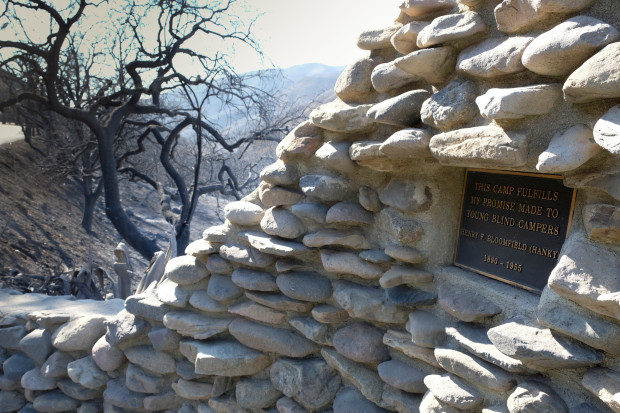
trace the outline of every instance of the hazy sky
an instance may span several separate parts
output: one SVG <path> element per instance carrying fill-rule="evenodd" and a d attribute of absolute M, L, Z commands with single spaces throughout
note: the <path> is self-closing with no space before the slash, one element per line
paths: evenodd
<path fill-rule="evenodd" d="M 367 54 L 356 46 L 357 37 L 363 30 L 388 26 L 398 17 L 400 0 L 255 0 L 250 4 L 264 14 L 255 23 L 253 32 L 264 52 L 276 66 L 283 68 L 305 63 L 322 63 L 335 66 L 346 65 Z M 234 56 L 234 60 L 238 73 L 258 69 L 261 63 L 251 53 L 237 49 Z"/>

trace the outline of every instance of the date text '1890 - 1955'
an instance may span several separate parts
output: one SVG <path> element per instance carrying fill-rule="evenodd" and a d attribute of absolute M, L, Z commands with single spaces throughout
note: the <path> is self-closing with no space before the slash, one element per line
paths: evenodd
<path fill-rule="evenodd" d="M 511 172 L 468 169 L 466 175 L 455 259 L 456 265 L 508 283 L 520 286 L 534 292 L 540 292 L 546 284 L 550 273 L 555 265 L 572 219 L 575 191 L 562 185 L 562 176 Z"/>

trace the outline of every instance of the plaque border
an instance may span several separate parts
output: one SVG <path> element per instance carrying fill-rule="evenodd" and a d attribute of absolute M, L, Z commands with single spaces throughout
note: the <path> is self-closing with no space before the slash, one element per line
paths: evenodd
<path fill-rule="evenodd" d="M 501 170 L 478 168 L 466 168 L 462 191 L 461 204 L 459 210 L 459 216 L 456 240 L 453 258 L 453 265 L 482 275 L 501 282 L 524 289 L 535 294 L 541 295 L 543 291 L 532 287 L 488 273 L 484 271 L 470 267 L 461 263 L 457 263 L 456 259 L 459 245 L 459 239 L 465 194 L 468 181 L 468 174 L 470 171 L 477 172 L 522 176 L 551 179 L 564 179 L 564 176 L 555 174 L 547 174 L 528 172 L 509 171 Z M 565 237 L 562 241 L 562 247 L 570 231 L 572 224 L 577 191 L 575 187 L 573 190 Z"/>

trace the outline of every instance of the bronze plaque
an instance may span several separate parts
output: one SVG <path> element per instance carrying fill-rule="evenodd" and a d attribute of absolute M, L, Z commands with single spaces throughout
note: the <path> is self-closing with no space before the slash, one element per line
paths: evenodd
<path fill-rule="evenodd" d="M 556 263 L 571 222 L 575 197 L 575 189 L 564 187 L 561 176 L 540 174 L 468 169 L 466 175 L 455 256 L 455 265 L 468 269 L 498 280 L 540 293 L 546 284 L 549 276 Z"/>

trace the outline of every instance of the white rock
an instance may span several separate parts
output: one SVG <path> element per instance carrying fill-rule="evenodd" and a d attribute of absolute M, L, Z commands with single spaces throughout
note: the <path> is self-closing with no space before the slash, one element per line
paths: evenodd
<path fill-rule="evenodd" d="M 390 38 L 402 27 L 402 23 L 395 23 L 387 27 L 383 28 L 366 30 L 360 34 L 357 41 L 357 45 L 360 49 L 365 50 L 383 49 L 391 46 Z"/>
<path fill-rule="evenodd" d="M 387 99 L 371 107 L 367 112 L 367 116 L 377 122 L 398 126 L 409 127 L 413 126 L 420 121 L 420 111 L 422 104 L 430 95 L 426 90 L 421 89 L 409 91 L 395 97 Z"/>
<path fill-rule="evenodd" d="M 546 84 L 525 87 L 511 88 L 494 88 L 490 89 L 483 95 L 476 98 L 476 103 L 483 117 L 490 119 L 519 119 L 527 116 L 536 115 L 541 115 L 550 112 L 561 97 L 561 90 L 559 84 Z"/>
<path fill-rule="evenodd" d="M 499 30 L 508 33 L 513 33 L 524 30 L 548 19 L 558 14 L 568 14 L 577 12 L 586 8 L 593 4 L 597 0 L 505 0 L 494 9 L 495 19 Z"/>
<path fill-rule="evenodd" d="M 527 69 L 536 73 L 547 76 L 561 76 L 569 74 L 600 49 L 608 44 L 620 39 L 620 32 L 610 25 L 600 20 L 587 16 L 577 16 L 567 20 L 548 31 L 540 35 L 529 44 L 523 53 L 522 62 Z"/>
<path fill-rule="evenodd" d="M 374 122 L 366 116 L 366 113 L 371 106 L 370 104 L 366 105 L 350 105 L 337 99 L 329 103 L 324 104 L 313 110 L 310 114 L 310 120 L 312 124 L 324 129 L 337 132 L 359 132 L 370 131 L 374 126 Z"/>
<path fill-rule="evenodd" d="M 376 94 L 371 81 L 371 75 L 373 70 L 378 64 L 382 63 L 383 59 L 376 57 L 365 57 L 347 66 L 338 78 L 334 87 L 335 94 L 343 101 L 347 103 L 370 103 Z"/>
<path fill-rule="evenodd" d="M 391 36 L 391 42 L 394 48 L 399 52 L 403 54 L 408 54 L 418 49 L 416 42 L 417 42 L 417 37 L 420 31 L 430 23 L 422 21 L 414 21 L 404 25 L 395 33 Z"/>
<path fill-rule="evenodd" d="M 492 167 L 523 166 L 527 161 L 529 136 L 519 132 L 506 131 L 497 126 L 484 126 L 457 130 L 432 136 L 429 146 L 433 155 L 442 164 L 446 165 L 487 168 Z"/>
<path fill-rule="evenodd" d="M 578 124 L 564 131 L 558 133 L 554 135 L 545 151 L 539 155 L 538 162 L 536 166 L 537 170 L 544 173 L 552 173 L 563 172 L 575 169 L 586 162 L 602 150 L 594 141 L 593 133 L 591 129 L 584 125 Z"/>
<path fill-rule="evenodd" d="M 581 66 L 570 75 L 564 84 L 563 88 L 565 101 L 575 103 L 584 103 L 594 101 L 600 99 L 607 99 L 620 97 L 620 65 L 609 64 L 609 62 L 615 62 L 620 61 L 620 41 L 609 45 L 604 48 L 589 59 Z"/>
<path fill-rule="evenodd" d="M 474 104 L 476 93 L 475 83 L 462 79 L 456 79 L 447 85 L 424 102 L 420 111 L 422 122 L 443 131 L 449 130 L 465 124 L 470 121 L 479 114 Z"/>
<path fill-rule="evenodd" d="M 595 142 L 603 148 L 616 155 L 620 154 L 620 105 L 616 105 L 603 115 L 603 117 L 596 122 L 593 133 Z"/>
<path fill-rule="evenodd" d="M 431 135 L 427 130 L 414 128 L 405 128 L 393 134 L 384 142 L 380 145 L 379 150 L 385 155 L 393 159 L 401 159 L 425 157 L 430 155 L 429 144 Z"/>
<path fill-rule="evenodd" d="M 393 61 L 386 63 L 377 65 L 373 70 L 371 76 L 371 83 L 376 91 L 382 93 L 408 84 L 420 80 L 420 77 L 405 71 L 397 67 Z"/>
<path fill-rule="evenodd" d="M 515 36 L 513 37 L 494 37 L 483 41 L 467 48 L 460 53 L 457 60 L 457 70 L 473 76 L 488 79 L 520 72 L 525 70 L 521 60 L 523 52 L 534 38 L 530 37 Z"/>
<path fill-rule="evenodd" d="M 466 12 L 437 17 L 417 35 L 417 47 L 424 48 L 469 37 L 487 30 L 481 16 L 474 12 Z"/>
<path fill-rule="evenodd" d="M 394 60 L 394 65 L 398 68 L 414 76 L 419 80 L 424 80 L 431 83 L 442 83 L 454 71 L 456 60 L 456 49 L 450 46 L 443 46 L 415 51 L 407 55 Z"/>
<path fill-rule="evenodd" d="M 428 14 L 452 9 L 456 4 L 456 0 L 405 0 L 400 7 L 401 11 L 402 11 L 409 16 L 414 17 L 419 17 Z"/>
<path fill-rule="evenodd" d="M 266 233 L 270 235 L 291 239 L 297 238 L 305 232 L 305 227 L 301 221 L 291 211 L 278 207 L 274 207 L 267 210 L 261 222 L 261 229 Z"/>
<path fill-rule="evenodd" d="M 345 141 L 327 141 L 315 153 L 316 158 L 319 159 L 324 166 L 335 171 L 348 172 L 352 171 L 355 167 L 355 165 L 349 156 L 349 148 L 352 143 Z"/>
<path fill-rule="evenodd" d="M 245 226 L 251 226 L 259 224 L 264 212 L 260 206 L 249 202 L 241 201 L 235 201 L 226 205 L 224 209 L 225 218 L 229 220 L 233 224 Z"/>

